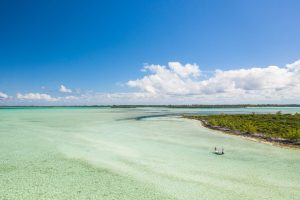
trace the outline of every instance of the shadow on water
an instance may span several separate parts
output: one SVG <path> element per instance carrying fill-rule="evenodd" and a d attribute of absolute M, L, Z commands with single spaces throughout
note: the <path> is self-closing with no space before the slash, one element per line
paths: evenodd
<path fill-rule="evenodd" d="M 159 115 L 146 115 L 142 116 L 134 117 L 119 119 L 116 121 L 121 121 L 134 120 L 139 121 L 151 118 L 164 117 L 177 116 L 180 114 L 161 114 Z"/>
<path fill-rule="evenodd" d="M 133 117 L 118 119 L 115 121 L 123 121 L 134 120 L 139 121 L 148 119 L 152 118 L 165 117 L 186 116 L 201 115 L 209 115 L 228 114 L 245 114 L 254 113 L 251 111 L 241 111 L 233 110 L 235 111 L 229 110 L 222 110 L 214 111 L 216 110 L 206 111 L 198 111 L 200 110 L 194 111 L 189 111 L 173 112 L 169 110 L 164 110 L 164 112 L 158 111 L 160 112 L 155 111 L 151 112 L 147 112 L 152 114 Z M 262 111 L 257 113 L 262 114 L 266 114 L 271 112 L 264 112 Z M 159 114 L 153 114 L 154 113 L 161 113 Z M 165 111 L 170 111 L 168 112 Z"/>

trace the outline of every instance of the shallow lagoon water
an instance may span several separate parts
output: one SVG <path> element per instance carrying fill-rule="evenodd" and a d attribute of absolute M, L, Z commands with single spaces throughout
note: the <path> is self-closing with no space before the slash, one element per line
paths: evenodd
<path fill-rule="evenodd" d="M 260 112 L 264 113 L 281 111 L 288 113 L 300 112 L 300 108 L 266 108 L 232 109 L 176 109 L 154 108 L 120 109 L 100 108 L 46 108 L 41 109 L 0 109 L 0 199 L 191 199 L 281 199 L 300 199 L 300 151 L 276 147 L 209 130 L 201 126 L 199 122 L 178 117 L 181 113 L 188 114 L 195 113 L 199 114 Z M 212 150 L 215 146 L 224 147 L 226 153 L 223 157 L 212 154 Z"/>

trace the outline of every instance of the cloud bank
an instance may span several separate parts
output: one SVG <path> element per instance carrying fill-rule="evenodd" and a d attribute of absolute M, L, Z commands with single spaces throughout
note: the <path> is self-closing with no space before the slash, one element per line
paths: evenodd
<path fill-rule="evenodd" d="M 27 93 L 25 94 L 17 93 L 16 98 L 20 100 L 24 100 L 37 101 L 47 101 L 52 102 L 57 101 L 60 99 L 52 97 L 48 94 L 38 93 Z"/>
<path fill-rule="evenodd" d="M 218 103 L 223 104 L 246 103 L 300 103 L 300 60 L 290 64 L 281 67 L 275 66 L 243 68 L 231 70 L 216 70 L 208 79 L 197 64 L 182 64 L 178 62 L 169 62 L 166 66 L 162 65 L 146 65 L 142 70 L 146 74 L 138 79 L 127 81 L 124 85 L 137 90 L 133 92 L 113 93 L 105 93 L 89 91 L 82 91 L 74 93 L 74 95 L 51 96 L 50 94 L 34 92 L 24 94 L 19 93 L 14 97 L 10 96 L 0 91 L 0 104 L 21 103 L 32 102 L 55 105 L 82 105 L 117 104 L 211 104 Z M 61 85 L 59 91 L 63 93 L 72 93 L 71 89 Z"/>
<path fill-rule="evenodd" d="M 175 96 L 179 97 L 194 96 L 199 98 L 199 103 L 203 100 L 213 100 L 215 103 L 230 98 L 233 100 L 236 98 L 243 100 L 254 100 L 258 99 L 263 100 L 274 99 L 272 100 L 291 99 L 300 99 L 300 60 L 282 67 L 275 66 L 261 67 L 255 67 L 246 69 L 226 70 L 228 71 L 216 70 L 210 78 L 205 79 L 201 79 L 201 72 L 199 66 L 194 64 L 189 64 L 183 65 L 177 62 L 169 62 L 167 66 L 157 65 L 149 65 L 144 67 L 144 71 L 150 73 L 141 78 L 128 81 L 127 84 L 130 87 L 136 88 L 143 92 L 151 94 L 154 96 Z"/>

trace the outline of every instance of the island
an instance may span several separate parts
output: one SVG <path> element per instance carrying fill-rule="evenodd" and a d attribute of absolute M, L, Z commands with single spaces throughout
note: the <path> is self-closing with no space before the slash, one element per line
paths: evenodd
<path fill-rule="evenodd" d="M 275 114 L 258 114 L 254 113 L 250 114 L 224 114 L 201 116 L 183 116 L 186 118 L 193 119 L 201 121 L 202 125 L 210 129 L 221 131 L 225 133 L 230 134 L 246 137 L 254 139 L 258 141 L 268 142 L 273 144 L 282 146 L 287 147 L 300 148 L 300 113 L 292 114 L 283 114 L 279 112 Z"/>

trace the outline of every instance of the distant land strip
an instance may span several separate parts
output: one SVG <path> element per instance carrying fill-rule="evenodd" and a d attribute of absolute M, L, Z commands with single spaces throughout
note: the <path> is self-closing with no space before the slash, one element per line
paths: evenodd
<path fill-rule="evenodd" d="M 41 106 L 31 105 L 23 106 L 17 105 L 19 106 L 10 105 L 6 105 L 0 106 L 0 108 L 26 108 L 35 107 L 40 108 L 38 107 L 45 108 L 51 108 L 70 107 L 82 107 L 103 108 L 108 108 L 106 107 L 113 108 L 138 108 L 149 107 L 176 108 L 245 108 L 266 107 L 300 107 L 300 104 L 209 104 L 211 105 L 205 104 L 190 104 L 182 105 L 184 104 L 178 105 L 131 105 L 127 105 L 123 104 L 125 105 L 74 105 L 54 106 L 47 106 L 39 105 Z"/>

